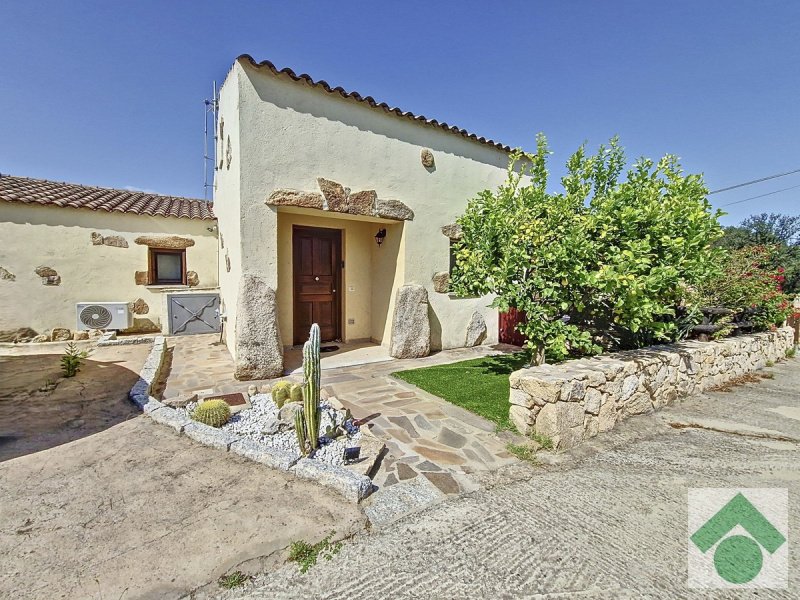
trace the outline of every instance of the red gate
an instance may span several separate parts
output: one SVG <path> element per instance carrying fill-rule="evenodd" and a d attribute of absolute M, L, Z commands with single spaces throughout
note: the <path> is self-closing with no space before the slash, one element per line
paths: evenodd
<path fill-rule="evenodd" d="M 519 346 L 523 346 L 527 338 L 515 328 L 519 323 L 525 323 L 527 319 L 524 313 L 514 308 L 510 308 L 508 312 L 504 312 L 499 313 L 499 342 Z"/>

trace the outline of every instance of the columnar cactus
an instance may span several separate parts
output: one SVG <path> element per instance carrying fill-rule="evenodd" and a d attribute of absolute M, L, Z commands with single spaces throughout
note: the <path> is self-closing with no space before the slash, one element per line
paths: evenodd
<path fill-rule="evenodd" d="M 302 452 L 307 455 L 318 447 L 319 439 L 320 413 L 320 388 L 321 384 L 320 363 L 320 327 L 315 323 L 311 328 L 309 340 L 303 345 L 303 368 L 304 376 L 302 421 L 296 418 L 296 430 L 298 443 Z"/>
<path fill-rule="evenodd" d="M 300 449 L 303 455 L 307 455 L 309 453 L 307 443 L 307 439 L 305 433 L 303 411 L 297 411 L 295 414 L 295 431 Z"/>
<path fill-rule="evenodd" d="M 304 395 L 304 415 L 306 423 L 306 429 L 308 440 L 312 450 L 318 448 L 318 443 L 320 419 L 320 383 L 321 379 L 320 370 L 320 328 L 315 322 L 311 327 L 309 340 L 305 344 L 303 350 L 303 368 L 305 380 Z"/>

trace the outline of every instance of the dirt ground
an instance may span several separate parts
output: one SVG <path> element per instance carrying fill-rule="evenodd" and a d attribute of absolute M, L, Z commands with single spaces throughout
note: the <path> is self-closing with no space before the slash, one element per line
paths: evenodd
<path fill-rule="evenodd" d="M 0 461 L 6 460 L 66 443 L 103 430 L 137 415 L 139 411 L 127 400 L 127 392 L 138 377 L 138 372 L 150 349 L 150 345 L 138 345 L 94 348 L 77 375 L 72 378 L 63 378 L 60 363 L 65 344 L 47 344 L 0 346 Z M 88 349 L 90 344 L 84 343 L 81 348 Z"/>
<path fill-rule="evenodd" d="M 0 598 L 31 599 L 84 598 L 88 599 L 181 598 L 236 568 L 251 572 L 270 568 L 285 558 L 283 551 L 293 540 L 317 541 L 334 529 L 338 538 L 362 529 L 366 523 L 361 509 L 324 488 L 227 453 L 204 447 L 132 411 L 124 398 L 150 346 L 103 348 L 73 382 L 61 382 L 51 396 L 22 395 L 58 375 L 56 355 L 51 349 L 20 361 L 4 356 L 0 365 L 3 375 L 0 424 L 6 437 L 4 461 L 0 463 Z M 104 397 L 92 381 L 106 381 Z M 21 419 L 33 409 L 36 419 Z"/>

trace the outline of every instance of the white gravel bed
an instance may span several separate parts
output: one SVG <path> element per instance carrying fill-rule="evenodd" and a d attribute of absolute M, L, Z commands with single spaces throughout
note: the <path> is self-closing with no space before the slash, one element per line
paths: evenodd
<path fill-rule="evenodd" d="M 278 418 L 279 410 L 269 394 L 257 394 L 250 397 L 251 407 L 233 415 L 230 421 L 220 429 L 259 442 L 268 446 L 299 454 L 300 452 L 294 428 L 269 434 L 268 428 L 275 426 L 275 422 Z M 343 453 L 345 448 L 358 446 L 361 435 L 359 428 L 353 425 L 352 420 L 345 421 L 345 412 L 334 409 L 324 400 L 320 401 L 320 447 L 311 457 L 329 464 L 338 465 L 344 464 Z M 328 426 L 341 425 L 348 432 L 333 440 L 326 438 L 324 434 Z M 198 402 L 191 402 L 183 409 L 176 409 L 190 416 Z"/>

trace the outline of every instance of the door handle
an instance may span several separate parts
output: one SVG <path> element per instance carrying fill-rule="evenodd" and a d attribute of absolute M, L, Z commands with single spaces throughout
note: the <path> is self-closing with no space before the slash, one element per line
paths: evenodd
<path fill-rule="evenodd" d="M 321 279 L 317 276 L 313 279 L 315 279 L 315 281 L 319 281 Z"/>

